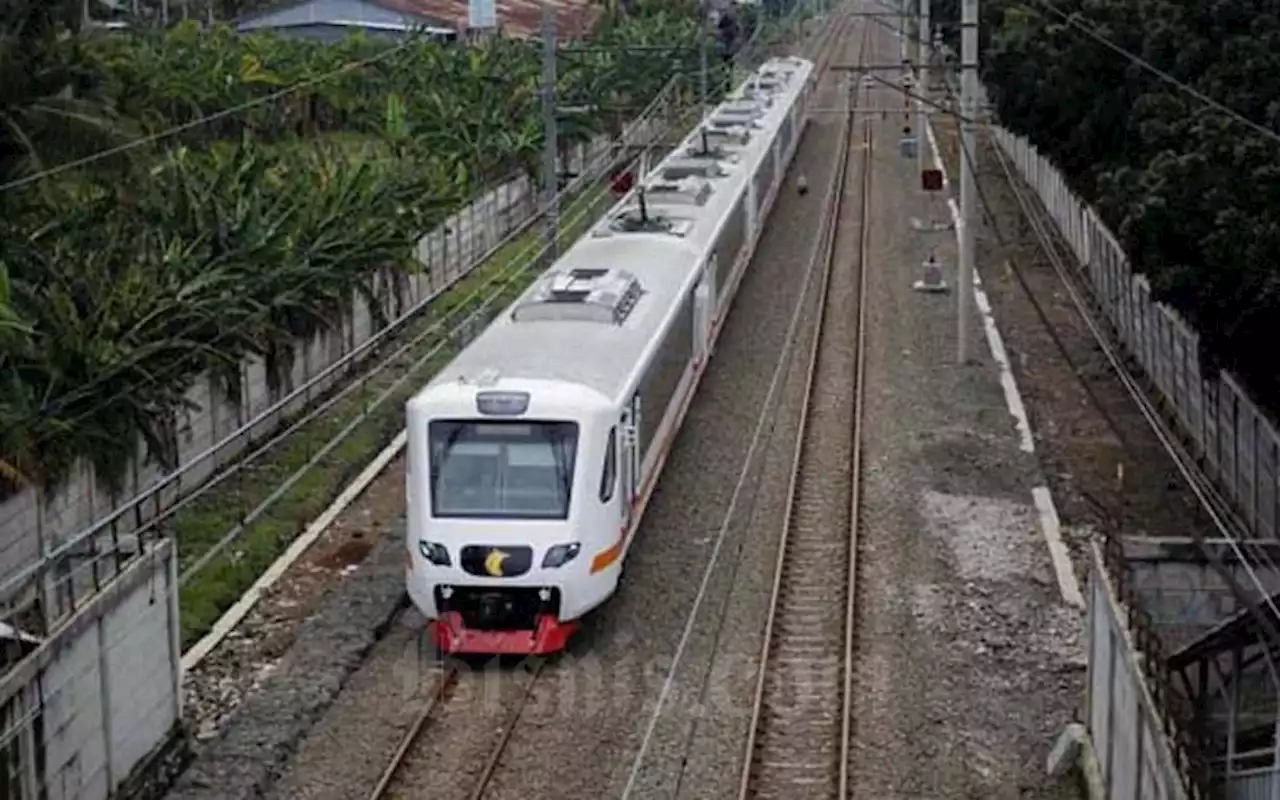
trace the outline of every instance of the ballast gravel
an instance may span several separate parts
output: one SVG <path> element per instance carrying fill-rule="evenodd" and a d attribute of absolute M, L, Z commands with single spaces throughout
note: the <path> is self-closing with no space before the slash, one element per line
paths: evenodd
<path fill-rule="evenodd" d="M 258 797 L 271 785 L 307 730 L 335 700 L 350 674 L 364 661 L 372 646 L 381 638 L 403 603 L 403 527 L 395 526 L 377 537 L 373 552 L 357 570 L 325 597 L 314 614 L 298 627 L 294 644 L 260 684 L 252 685 L 236 716 L 219 737 L 210 741 L 197 755 L 194 762 L 177 781 L 168 796 L 171 800 Z"/>

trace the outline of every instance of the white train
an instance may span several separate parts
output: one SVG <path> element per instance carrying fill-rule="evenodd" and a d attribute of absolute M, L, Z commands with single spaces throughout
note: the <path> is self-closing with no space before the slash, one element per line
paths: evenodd
<path fill-rule="evenodd" d="M 562 650 L 581 617 L 614 594 L 632 539 L 802 133 L 816 78 L 812 62 L 788 57 L 767 62 L 524 293 L 444 370 L 407 403 L 407 588 L 412 601 L 432 623 L 437 644 L 446 653 L 527 654 Z"/>

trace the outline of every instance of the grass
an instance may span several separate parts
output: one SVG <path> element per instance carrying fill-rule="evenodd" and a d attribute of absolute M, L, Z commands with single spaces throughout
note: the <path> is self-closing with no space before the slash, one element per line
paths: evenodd
<path fill-rule="evenodd" d="M 449 337 L 450 329 L 480 306 L 509 275 L 486 287 L 486 283 L 523 264 L 537 249 L 536 241 L 543 235 L 541 224 L 509 243 L 453 288 L 432 302 L 431 306 L 382 352 L 388 354 L 453 311 L 454 315 L 400 364 L 343 400 L 328 413 L 312 421 L 175 516 L 173 533 L 178 544 L 180 570 L 185 570 L 211 550 L 245 515 L 265 500 L 347 426 L 366 412 L 369 405 L 406 371 L 409 364 Z M 180 615 L 184 650 L 196 642 L 312 521 L 403 427 L 403 403 L 454 356 L 460 345 L 449 343 L 419 369 L 295 483 L 180 589 Z M 608 204 L 607 185 L 599 184 L 583 191 L 574 208 L 590 203 L 592 211 L 561 230 L 562 247 L 577 239 Z M 509 284 L 485 312 L 484 321 L 497 316 L 540 272 L 531 268 Z"/>

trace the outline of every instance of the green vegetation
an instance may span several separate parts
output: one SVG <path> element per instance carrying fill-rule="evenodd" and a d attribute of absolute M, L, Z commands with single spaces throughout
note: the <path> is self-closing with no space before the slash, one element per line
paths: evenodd
<path fill-rule="evenodd" d="M 1078 193 L 1098 210 L 1161 299 L 1180 311 L 1201 332 L 1202 356 L 1244 377 L 1259 400 L 1280 411 L 1280 378 L 1263 344 L 1280 340 L 1280 155 L 1278 140 L 1215 110 L 1090 36 L 1087 30 L 1144 59 L 1182 83 L 1273 132 L 1280 130 L 1280 18 L 1276 4 L 1251 0 L 1186 0 L 1054 0 L 1050 3 L 991 0 L 983 6 L 984 77 L 1003 125 L 1030 140 L 1066 173 Z M 938 0 L 934 8 L 954 44 L 959 0 Z"/>
<path fill-rule="evenodd" d="M 418 42 L 396 49 L 357 38 L 332 46 L 183 24 L 164 32 L 86 37 L 75 34 L 80 3 L 30 1 L 0 22 L 3 125 L 0 130 L 0 182 L 9 183 L 119 144 L 132 149 L 0 193 L 0 287 L 0 477 L 54 490 L 79 458 L 89 459 L 107 489 L 117 488 L 134 453 L 122 444 L 143 436 L 150 458 L 173 468 L 185 394 L 198 375 L 212 370 L 229 396 L 238 396 L 238 364 L 247 354 L 263 357 L 273 379 L 290 368 L 295 341 L 337 324 L 355 296 L 371 296 L 370 275 L 415 269 L 413 243 L 483 187 L 517 170 L 536 175 L 542 146 L 538 97 L 540 55 L 535 43 L 498 38 L 475 48 Z M 563 59 L 560 96 L 601 109 L 565 124 L 560 136 L 566 147 L 615 126 L 652 97 L 674 72 L 693 70 L 697 29 L 690 5 L 669 2 L 606 18 L 592 38 L 600 50 Z M 202 116 L 267 98 L 267 102 L 198 125 Z M 627 53 L 627 47 L 688 44 L 685 50 Z M 146 137 L 189 123 L 180 134 L 153 141 Z M 284 88 L 307 82 L 302 89 L 272 98 Z"/>

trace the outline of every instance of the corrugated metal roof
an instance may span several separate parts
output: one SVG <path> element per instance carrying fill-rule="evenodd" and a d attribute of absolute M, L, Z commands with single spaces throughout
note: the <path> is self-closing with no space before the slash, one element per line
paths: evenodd
<path fill-rule="evenodd" d="M 504 34 L 525 37 L 538 35 L 541 25 L 542 6 L 544 2 L 552 6 L 556 15 L 558 39 L 567 39 L 585 36 L 603 11 L 586 0 L 496 0 L 497 17 Z M 461 30 L 467 27 L 469 3 L 465 0 L 376 0 L 378 5 L 451 24 Z"/>

